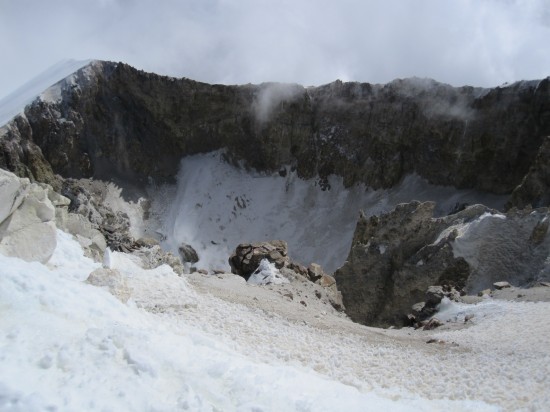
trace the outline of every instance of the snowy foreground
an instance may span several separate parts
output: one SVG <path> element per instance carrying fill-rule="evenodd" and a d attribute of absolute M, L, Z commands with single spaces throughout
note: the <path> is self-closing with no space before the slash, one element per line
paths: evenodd
<path fill-rule="evenodd" d="M 248 411 L 463 410 L 544 410 L 550 406 L 547 378 L 550 374 L 550 303 L 505 302 L 489 299 L 475 306 L 448 305 L 443 312 L 448 319 L 463 318 L 466 313 L 475 314 L 471 327 L 454 331 L 424 332 L 407 329 L 386 331 L 357 325 L 344 318 L 327 318 L 315 325 L 315 318 L 304 312 L 305 321 L 287 320 L 276 310 L 271 314 L 258 306 L 231 302 L 231 293 L 254 290 L 268 293 L 265 288 L 234 281 L 225 299 L 220 299 L 220 290 L 207 293 L 190 280 L 178 276 L 167 266 L 144 271 L 123 254 L 111 253 L 109 264 L 124 274 L 133 293 L 126 305 L 105 290 L 84 282 L 89 273 L 100 265 L 84 257 L 79 245 L 64 232 L 58 231 L 58 244 L 55 254 L 46 265 L 0 256 L 0 411 L 66 411 L 89 410 L 171 411 L 176 410 Z M 430 337 L 439 341 L 432 344 L 425 343 Z"/>

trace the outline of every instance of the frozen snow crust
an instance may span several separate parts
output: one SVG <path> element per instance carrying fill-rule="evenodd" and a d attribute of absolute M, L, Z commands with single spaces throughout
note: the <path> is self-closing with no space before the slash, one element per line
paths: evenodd
<path fill-rule="evenodd" d="M 505 197 L 483 194 L 473 190 L 461 190 L 431 185 L 417 176 L 408 176 L 401 184 L 390 190 L 368 190 L 362 185 L 356 185 L 348 189 L 344 188 L 341 177 L 330 176 L 330 190 L 322 190 L 316 179 L 302 180 L 288 167 L 285 178 L 278 174 L 268 175 L 233 167 L 223 160 L 222 151 L 183 158 L 177 178 L 177 186 L 163 186 L 152 191 L 153 211 L 161 218 L 163 234 L 166 238 L 165 247 L 175 252 L 182 242 L 192 245 L 199 254 L 198 267 L 229 270 L 227 259 L 238 244 L 276 239 L 283 239 L 288 243 L 289 253 L 293 259 L 307 265 L 312 262 L 319 263 L 328 272 L 332 272 L 342 265 L 349 251 L 359 211 L 363 210 L 368 216 L 391 210 L 396 204 L 416 200 L 433 200 L 437 202 L 436 214 L 447 214 L 459 203 L 482 203 L 490 207 L 502 208 Z"/>
<path fill-rule="evenodd" d="M 164 410 L 314 411 L 353 410 L 513 410 L 522 409 L 543 410 L 550 400 L 545 384 L 550 367 L 550 325 L 545 320 L 550 310 L 550 303 L 524 303 L 489 301 L 465 309 L 461 306 L 447 308 L 446 313 L 469 310 L 476 314 L 470 329 L 428 335 L 410 330 L 386 331 L 360 326 L 342 318 L 325 318 L 331 328 L 319 327 L 312 322 L 293 322 L 250 305 L 240 305 L 197 290 L 165 265 L 151 271 L 142 269 L 127 255 L 115 252 L 110 255 L 109 265 L 126 276 L 132 291 L 132 299 L 125 305 L 103 289 L 85 283 L 88 274 L 100 265 L 82 256 L 81 247 L 67 234 L 58 230 L 58 246 L 48 265 L 0 256 L 0 407 L 1 411 L 78 410 L 120 410 L 141 411 Z M 454 344 L 425 344 L 430 335 Z M 265 288 L 241 282 L 234 282 L 233 288 Z"/>

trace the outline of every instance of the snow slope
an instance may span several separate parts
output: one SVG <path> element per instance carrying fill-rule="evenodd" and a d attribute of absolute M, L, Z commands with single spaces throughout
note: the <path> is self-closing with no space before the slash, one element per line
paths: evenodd
<path fill-rule="evenodd" d="M 11 120 L 15 116 L 23 111 L 24 108 L 43 92 L 51 86 L 64 79 L 91 62 L 93 60 L 85 60 L 81 61 L 71 60 L 64 60 L 52 66 L 42 73 L 7 96 L 0 100 L 0 126 L 2 126 Z"/>
<path fill-rule="evenodd" d="M 177 187 L 166 186 L 152 190 L 153 210 L 160 218 L 166 247 L 175 252 L 182 242 L 192 245 L 198 252 L 200 259 L 196 266 L 206 268 L 228 268 L 227 259 L 239 243 L 278 239 L 288 241 L 290 255 L 299 262 L 307 265 L 312 262 L 320 263 L 326 271 L 332 272 L 343 264 L 349 251 L 359 211 L 363 210 L 368 215 L 389 211 L 397 204 L 414 200 L 434 200 L 438 202 L 437 212 L 442 215 L 448 213 L 458 203 L 482 203 L 495 208 L 502 208 L 505 197 L 484 195 L 472 190 L 457 190 L 453 188 L 433 186 L 417 176 L 408 176 L 401 184 L 390 190 L 368 190 L 360 184 L 345 190 L 340 177 L 330 176 L 331 190 L 322 191 L 315 179 L 302 180 L 289 170 L 284 178 L 278 174 L 268 175 L 236 168 L 223 161 L 220 151 L 183 158 L 177 178 Z"/>
<path fill-rule="evenodd" d="M 240 336 L 248 345 L 238 348 L 226 337 L 210 333 L 210 315 L 224 309 L 223 303 L 215 298 L 195 293 L 184 279 L 179 277 L 166 265 L 150 271 L 141 269 L 122 254 L 114 253 L 111 263 L 128 277 L 134 296 L 127 304 L 123 304 L 104 290 L 83 282 L 89 272 L 99 266 L 83 256 L 79 246 L 68 234 L 58 231 L 58 247 L 48 266 L 0 256 L 0 411 L 64 411 L 87 410 L 166 411 L 180 410 L 207 411 L 330 411 L 389 410 L 393 411 L 468 410 L 499 410 L 495 406 L 465 397 L 455 401 L 445 400 L 445 391 L 427 397 L 411 394 L 399 385 L 399 370 L 392 368 L 384 373 L 397 376 L 392 391 L 375 391 L 348 385 L 301 364 L 280 360 L 262 351 L 253 332 L 265 329 L 261 324 L 248 328 L 244 325 L 259 316 L 269 327 L 279 330 L 280 338 L 289 333 L 287 345 L 293 345 L 297 330 L 308 336 L 308 340 L 315 339 L 316 331 L 299 325 L 286 327 L 283 319 L 252 313 L 237 305 L 227 315 L 230 326 L 242 321 Z M 346 351 L 355 349 L 344 339 L 325 353 L 326 359 L 337 361 L 340 356 L 339 347 Z M 190 314 L 198 323 L 189 323 L 184 313 Z M 373 346 L 372 350 L 383 353 L 384 349 Z M 341 338 L 332 336 L 335 343 Z"/>

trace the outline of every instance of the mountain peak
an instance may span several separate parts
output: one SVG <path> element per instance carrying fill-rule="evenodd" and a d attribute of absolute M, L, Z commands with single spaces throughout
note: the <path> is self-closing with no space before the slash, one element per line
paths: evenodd
<path fill-rule="evenodd" d="M 0 125 L 4 125 L 16 115 L 22 112 L 26 105 L 30 103 L 43 92 L 52 86 L 65 79 L 72 74 L 95 61 L 90 59 L 86 60 L 81 60 L 65 59 L 51 66 L 43 72 L 11 93 L 0 100 Z"/>

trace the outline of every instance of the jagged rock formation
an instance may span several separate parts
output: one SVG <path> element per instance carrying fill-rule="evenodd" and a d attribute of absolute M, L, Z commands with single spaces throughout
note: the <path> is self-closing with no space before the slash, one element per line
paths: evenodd
<path fill-rule="evenodd" d="M 360 217 L 355 231 L 352 247 L 346 262 L 335 274 L 349 316 L 355 321 L 373 326 L 403 325 L 407 322 L 406 315 L 413 304 L 424 300 L 426 290 L 432 285 L 448 285 L 474 294 L 497 281 L 506 280 L 516 286 L 527 286 L 550 278 L 550 262 L 547 257 L 550 246 L 548 227 L 550 216 L 547 208 L 523 211 L 512 210 L 505 215 L 500 214 L 481 205 L 471 206 L 455 214 L 439 218 L 433 218 L 434 202 L 413 202 L 397 206 L 393 211 L 378 217 Z"/>
<path fill-rule="evenodd" d="M 509 86 L 486 89 L 467 87 L 455 88 L 429 80 L 413 79 L 399 80 L 383 85 L 335 82 L 321 87 L 305 88 L 295 85 L 270 84 L 237 86 L 212 85 L 144 73 L 122 63 L 94 62 L 59 85 L 60 101 L 39 99 L 25 109 L 25 113 L 0 130 L 0 167 L 54 185 L 59 184 L 55 174 L 73 177 L 94 176 L 100 178 L 116 176 L 143 182 L 149 176 L 158 179 L 169 179 L 175 176 L 179 160 L 186 155 L 226 148 L 228 158 L 261 170 L 277 171 L 281 165 L 293 164 L 302 178 L 319 176 L 322 184 L 331 173 L 343 176 L 346 186 L 361 181 L 374 188 L 391 187 L 407 174 L 414 172 L 434 183 L 464 188 L 475 188 L 495 193 L 512 193 L 529 171 L 531 176 L 523 185 L 525 189 L 513 199 L 511 205 L 544 203 L 546 198 L 527 188 L 541 183 L 543 192 L 548 193 L 547 178 L 530 170 L 546 136 L 550 136 L 550 78 L 535 82 L 520 82 Z"/>

